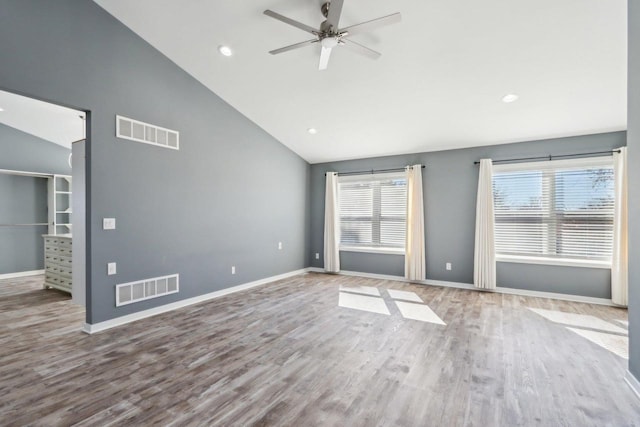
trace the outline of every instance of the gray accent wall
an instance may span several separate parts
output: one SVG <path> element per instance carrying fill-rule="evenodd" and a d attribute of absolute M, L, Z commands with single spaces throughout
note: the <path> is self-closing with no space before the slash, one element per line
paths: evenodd
<path fill-rule="evenodd" d="M 475 209 L 477 188 L 478 168 L 473 162 L 482 158 L 502 159 L 590 152 L 608 150 L 626 145 L 626 132 L 616 132 L 565 138 L 454 150 L 316 164 L 311 166 L 311 252 L 320 254 L 320 259 L 312 258 L 312 267 L 323 267 L 323 238 L 325 171 L 341 172 L 401 167 L 411 164 L 424 164 L 423 177 L 426 247 L 427 279 L 466 283 L 473 283 L 473 260 L 475 225 Z M 526 264 L 498 263 L 497 272 L 498 286 L 603 298 L 610 298 L 610 270 L 575 267 L 556 267 Z M 404 276 L 404 260 L 402 256 L 346 252 L 341 252 L 341 266 L 342 270 Z M 445 269 L 446 262 L 452 262 L 451 272 Z"/>
<path fill-rule="evenodd" d="M 0 0 L 0 84 L 5 89 L 90 112 L 87 145 L 87 278 L 87 320 L 90 324 L 306 267 L 310 250 L 306 242 L 309 214 L 308 185 L 310 168 L 308 164 L 189 75 L 96 4 L 85 0 Z M 180 151 L 176 151 L 115 138 L 115 114 L 180 131 Z M 180 274 L 180 293 L 115 308 L 115 284 L 176 273 Z M 117 230 L 102 231 L 103 217 L 116 217 Z M 118 275 L 106 276 L 107 262 L 117 262 Z M 214 48 L 211 61 L 234 61 L 216 56 Z M 231 275 L 231 265 L 236 266 L 237 274 Z M 283 250 L 278 250 L 278 241 L 283 242 Z"/>
<path fill-rule="evenodd" d="M 45 173 L 71 174 L 71 170 L 68 164 L 70 150 L 0 123 L 0 169 Z M 47 179 L 27 176 L 19 176 L 0 173 L 0 224 L 27 224 L 48 222 L 48 200 Z M 0 275 L 28 271 L 40 270 L 44 269 L 42 234 L 47 233 L 49 227 L 45 226 L 20 226 L 10 227 L 0 226 Z"/>
<path fill-rule="evenodd" d="M 640 382 L 640 266 L 638 262 L 640 258 L 640 137 L 640 2 L 632 0 L 628 2 L 629 11 L 628 68 L 628 159 L 629 173 L 628 177 L 629 187 L 629 280 L 629 370 Z"/>

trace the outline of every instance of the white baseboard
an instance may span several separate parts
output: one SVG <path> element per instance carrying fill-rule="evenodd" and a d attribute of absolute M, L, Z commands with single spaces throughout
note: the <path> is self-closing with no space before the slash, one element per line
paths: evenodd
<path fill-rule="evenodd" d="M 91 334 L 106 330 L 115 327 L 156 315 L 220 297 L 266 284 L 272 282 L 301 274 L 306 273 L 309 269 L 301 269 L 282 274 L 250 282 L 232 287 L 209 293 L 195 297 L 189 298 L 172 303 L 130 314 L 105 321 L 92 324 L 85 323 L 82 330 L 86 333 Z"/>
<path fill-rule="evenodd" d="M 411 281 L 401 276 L 385 275 L 369 273 L 348 271 L 340 271 L 340 275 L 362 277 L 385 280 L 391 280 L 425 285 L 447 287 L 471 290 L 482 292 L 493 292 L 507 294 L 553 299 L 593 304 L 611 306 L 616 306 L 610 299 L 546 292 L 512 288 L 498 287 L 494 290 L 490 290 L 478 288 L 471 284 L 456 282 L 434 280 L 416 281 Z M 324 273 L 324 269 L 313 267 L 306 269 L 311 272 L 315 272 Z"/>
<path fill-rule="evenodd" d="M 34 270 L 32 271 L 28 271 L 18 272 L 14 273 L 0 274 L 0 280 L 16 278 L 25 277 L 44 274 L 46 272 L 43 270 Z"/>
<path fill-rule="evenodd" d="M 631 372 L 627 370 L 625 377 L 625 380 L 630 387 L 638 398 L 640 399 L 640 382 Z"/>

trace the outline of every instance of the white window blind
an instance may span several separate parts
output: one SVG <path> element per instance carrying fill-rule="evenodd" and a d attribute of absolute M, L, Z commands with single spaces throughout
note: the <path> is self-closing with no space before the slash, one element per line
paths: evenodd
<path fill-rule="evenodd" d="M 404 250 L 406 227 L 406 205 L 407 201 L 406 178 L 404 173 L 392 173 L 361 176 L 349 176 L 339 177 L 340 222 L 341 232 L 341 249 L 356 248 L 372 248 L 398 250 Z"/>
<path fill-rule="evenodd" d="M 610 263 L 612 251 L 614 195 L 614 187 L 612 158 L 596 158 L 494 166 L 493 184 L 495 215 L 495 239 L 497 256 L 518 256 L 572 260 L 589 260 Z"/>

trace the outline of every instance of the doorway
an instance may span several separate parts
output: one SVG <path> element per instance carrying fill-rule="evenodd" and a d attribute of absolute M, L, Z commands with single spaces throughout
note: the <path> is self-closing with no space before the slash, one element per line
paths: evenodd
<path fill-rule="evenodd" d="M 67 299 L 84 308 L 86 304 L 85 181 L 85 147 L 87 120 L 86 112 L 0 90 L 0 288 L 18 302 L 24 289 L 32 302 Z M 58 293 L 58 298 L 51 299 L 51 293 Z"/>

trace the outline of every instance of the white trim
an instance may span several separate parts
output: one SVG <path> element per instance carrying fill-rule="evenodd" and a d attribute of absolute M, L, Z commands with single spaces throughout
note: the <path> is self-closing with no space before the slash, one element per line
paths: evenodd
<path fill-rule="evenodd" d="M 24 277 L 32 276 L 37 275 L 41 275 L 45 273 L 45 270 L 35 270 L 31 271 L 27 271 L 19 272 L 14 273 L 0 274 L 0 280 Z"/>
<path fill-rule="evenodd" d="M 348 271 L 341 271 L 337 274 L 348 276 L 354 276 L 385 280 L 390 280 L 424 285 L 446 287 L 486 292 L 491 292 L 514 295 L 535 297 L 577 302 L 610 306 L 617 306 L 609 299 L 557 293 L 512 288 L 498 287 L 493 290 L 478 288 L 471 284 L 457 282 L 434 280 L 429 279 L 422 281 L 411 281 L 401 276 L 385 275 L 369 273 Z M 323 269 L 313 268 L 309 268 L 307 271 L 323 273 Z"/>
<path fill-rule="evenodd" d="M 640 399 L 640 381 L 628 370 L 627 369 L 625 376 L 625 381 L 629 386 L 638 398 Z"/>
<path fill-rule="evenodd" d="M 555 258 L 545 257 L 520 256 L 516 255 L 498 255 L 496 257 L 496 262 L 533 264 L 544 265 L 564 266 L 603 269 L 611 269 L 611 261 L 582 260 L 578 259 Z"/>
<path fill-rule="evenodd" d="M 381 248 L 373 247 L 364 247 L 344 246 L 340 246 L 339 250 L 342 252 L 350 252 L 369 253 L 378 254 L 395 255 L 404 256 L 405 252 L 403 248 L 396 249 L 380 247 Z"/>
<path fill-rule="evenodd" d="M 569 169 L 574 168 L 609 167 L 613 167 L 613 158 L 605 156 L 598 156 L 594 157 L 581 157 L 570 159 L 561 159 L 548 161 L 544 160 L 539 161 L 527 162 L 502 163 L 494 165 L 494 172 L 498 173 L 507 172 L 529 170 Z"/>
<path fill-rule="evenodd" d="M 146 318 L 159 314 L 178 309 L 209 300 L 269 283 L 275 281 L 302 274 L 308 271 L 307 269 L 302 269 L 262 279 L 213 292 L 167 304 L 116 318 L 105 321 L 92 324 L 85 323 L 82 330 L 86 333 L 91 334 L 106 330 L 115 327 Z"/>
<path fill-rule="evenodd" d="M 393 172 L 387 172 L 363 173 L 344 175 L 340 175 L 340 172 L 337 172 L 338 176 L 338 183 L 347 182 L 367 182 L 380 180 L 387 179 L 406 179 L 406 171 L 395 171 Z M 349 172 L 342 172 L 345 173 Z"/>

